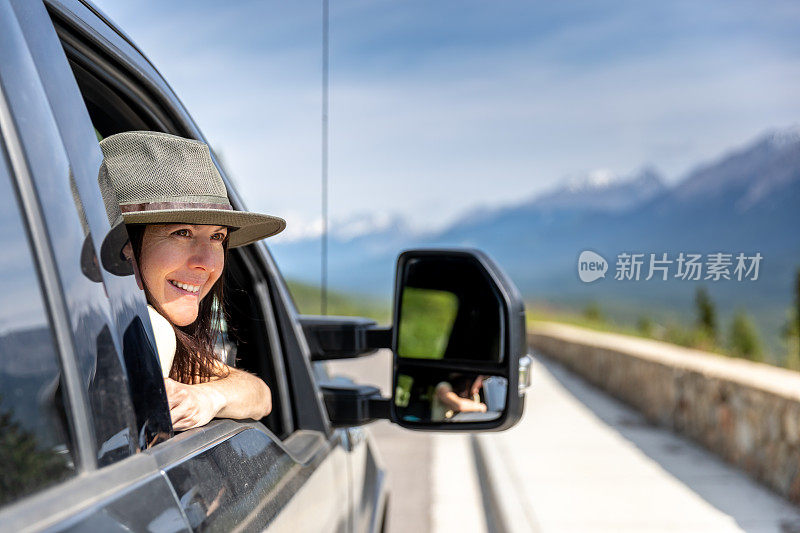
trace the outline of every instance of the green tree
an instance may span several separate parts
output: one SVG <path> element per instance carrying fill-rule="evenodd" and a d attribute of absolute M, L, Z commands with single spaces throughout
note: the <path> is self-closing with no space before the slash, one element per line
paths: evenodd
<path fill-rule="evenodd" d="M 714 304 L 707 291 L 704 287 L 699 287 L 696 292 L 695 297 L 695 301 L 697 317 L 697 327 L 714 342 L 717 338 L 717 327 L 716 310 Z"/>
<path fill-rule="evenodd" d="M 763 361 L 763 351 L 756 326 L 743 310 L 738 310 L 734 316 L 731 323 L 729 337 L 729 348 L 734 355 L 756 361 Z"/>
<path fill-rule="evenodd" d="M 605 322 L 605 317 L 598 303 L 596 302 L 591 302 L 586 305 L 583 313 L 585 318 L 592 321 L 599 322 Z"/>
<path fill-rule="evenodd" d="M 795 283 L 795 298 L 794 321 L 794 326 L 795 338 L 798 342 L 797 341 L 798 351 L 797 355 L 800 359 L 800 267 L 796 270 Z"/>
<path fill-rule="evenodd" d="M 654 324 L 651 318 L 647 316 L 640 316 L 637 322 L 637 328 L 640 333 L 645 336 L 650 337 L 654 337 Z"/>
<path fill-rule="evenodd" d="M 797 310 L 790 308 L 787 311 L 787 317 L 786 321 L 781 329 L 780 335 L 785 344 L 786 349 L 783 363 L 784 367 L 794 370 L 800 370 L 800 326 L 797 319 Z"/>

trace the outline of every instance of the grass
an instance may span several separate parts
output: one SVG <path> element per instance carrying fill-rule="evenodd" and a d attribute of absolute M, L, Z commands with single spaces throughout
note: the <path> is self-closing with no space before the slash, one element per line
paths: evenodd
<path fill-rule="evenodd" d="M 381 324 L 387 324 L 391 322 L 391 302 L 369 296 L 353 294 L 347 294 L 335 291 L 328 291 L 327 306 L 327 314 L 339 316 L 356 316 L 370 318 Z M 316 315 L 321 313 L 321 294 L 318 286 L 292 280 L 287 280 L 287 284 L 297 307 L 300 313 Z"/>
<path fill-rule="evenodd" d="M 719 339 L 715 340 L 693 325 L 693 311 L 685 316 L 651 310 L 649 314 L 636 314 L 630 309 L 625 313 L 618 313 L 610 307 L 601 307 L 597 304 L 588 304 L 582 311 L 572 307 L 561 307 L 533 302 L 526 303 L 528 325 L 544 321 L 565 323 L 597 331 L 615 333 L 662 341 L 686 347 L 694 348 L 734 357 L 736 355 L 730 345 L 730 325 L 728 319 L 720 322 Z M 329 291 L 327 311 L 329 315 L 369 317 L 380 324 L 390 324 L 392 319 L 391 301 L 363 295 Z M 798 340 L 793 335 L 777 343 L 767 344 L 763 356 L 764 362 L 794 370 L 800 370 L 800 356 L 798 352 Z M 310 284 L 289 280 L 288 285 L 299 311 L 304 314 L 320 314 L 320 288 Z M 626 318 L 621 320 L 618 315 Z"/>
<path fill-rule="evenodd" d="M 742 344 L 732 337 L 729 325 L 725 322 L 719 333 L 719 338 L 715 340 L 706 332 L 692 323 L 685 324 L 671 317 L 661 317 L 657 320 L 642 314 L 635 325 L 628 322 L 617 321 L 603 314 L 597 304 L 589 304 L 583 312 L 548 306 L 533 304 L 526 305 L 528 325 L 532 326 L 539 322 L 556 322 L 569 324 L 601 332 L 615 333 L 667 342 L 673 344 L 734 357 L 743 356 L 736 348 Z M 800 360 L 796 355 L 798 343 L 790 341 L 783 351 L 788 355 L 779 358 L 773 353 L 751 353 L 747 358 L 795 370 L 800 369 Z"/>

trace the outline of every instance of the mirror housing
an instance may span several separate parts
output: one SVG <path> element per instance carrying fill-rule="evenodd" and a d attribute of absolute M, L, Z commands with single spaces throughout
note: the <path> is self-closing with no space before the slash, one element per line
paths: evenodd
<path fill-rule="evenodd" d="M 394 316 L 391 345 L 393 353 L 393 390 L 389 419 L 403 427 L 418 430 L 501 431 L 514 425 L 522 416 L 530 362 L 527 355 L 526 325 L 524 303 L 515 285 L 493 260 L 482 251 L 470 249 L 422 249 L 404 251 L 398 259 L 395 283 Z M 438 394 L 440 387 L 451 392 L 456 387 L 447 382 L 454 378 L 466 382 L 466 390 L 471 385 L 476 404 L 482 405 L 483 413 L 458 412 L 458 417 L 437 418 L 434 396 Z M 487 412 L 487 394 L 474 392 L 487 377 L 496 377 L 495 383 L 504 381 L 505 391 L 502 410 Z M 414 411 L 409 408 L 409 395 L 423 407 Z M 423 386 L 411 394 L 416 375 Z M 404 305 L 418 313 L 416 318 L 404 312 Z M 409 330 L 419 334 L 409 340 Z M 427 417 L 416 414 L 427 409 Z"/>

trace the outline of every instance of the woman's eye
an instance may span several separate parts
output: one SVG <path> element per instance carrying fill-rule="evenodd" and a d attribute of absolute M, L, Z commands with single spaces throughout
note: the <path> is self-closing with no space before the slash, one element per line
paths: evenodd
<path fill-rule="evenodd" d="M 187 229 L 181 229 L 174 231 L 172 234 L 177 236 L 186 237 L 190 236 L 189 230 Z"/>
<path fill-rule="evenodd" d="M 225 239 L 226 235 L 223 233 L 216 233 L 212 235 L 212 240 L 221 241 L 222 241 Z"/>

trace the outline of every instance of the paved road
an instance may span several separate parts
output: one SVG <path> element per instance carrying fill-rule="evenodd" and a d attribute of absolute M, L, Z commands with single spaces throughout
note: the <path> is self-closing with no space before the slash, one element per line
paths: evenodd
<path fill-rule="evenodd" d="M 504 433 L 487 436 L 497 452 L 506 475 L 506 498 L 525 512 L 517 515 L 515 531 L 571 532 L 606 531 L 664 531 L 719 532 L 739 531 L 800 532 L 800 510 L 699 446 L 662 428 L 651 425 L 637 412 L 600 391 L 555 363 L 538 358 L 533 367 L 534 384 L 527 397 L 525 416 L 518 426 Z"/>

